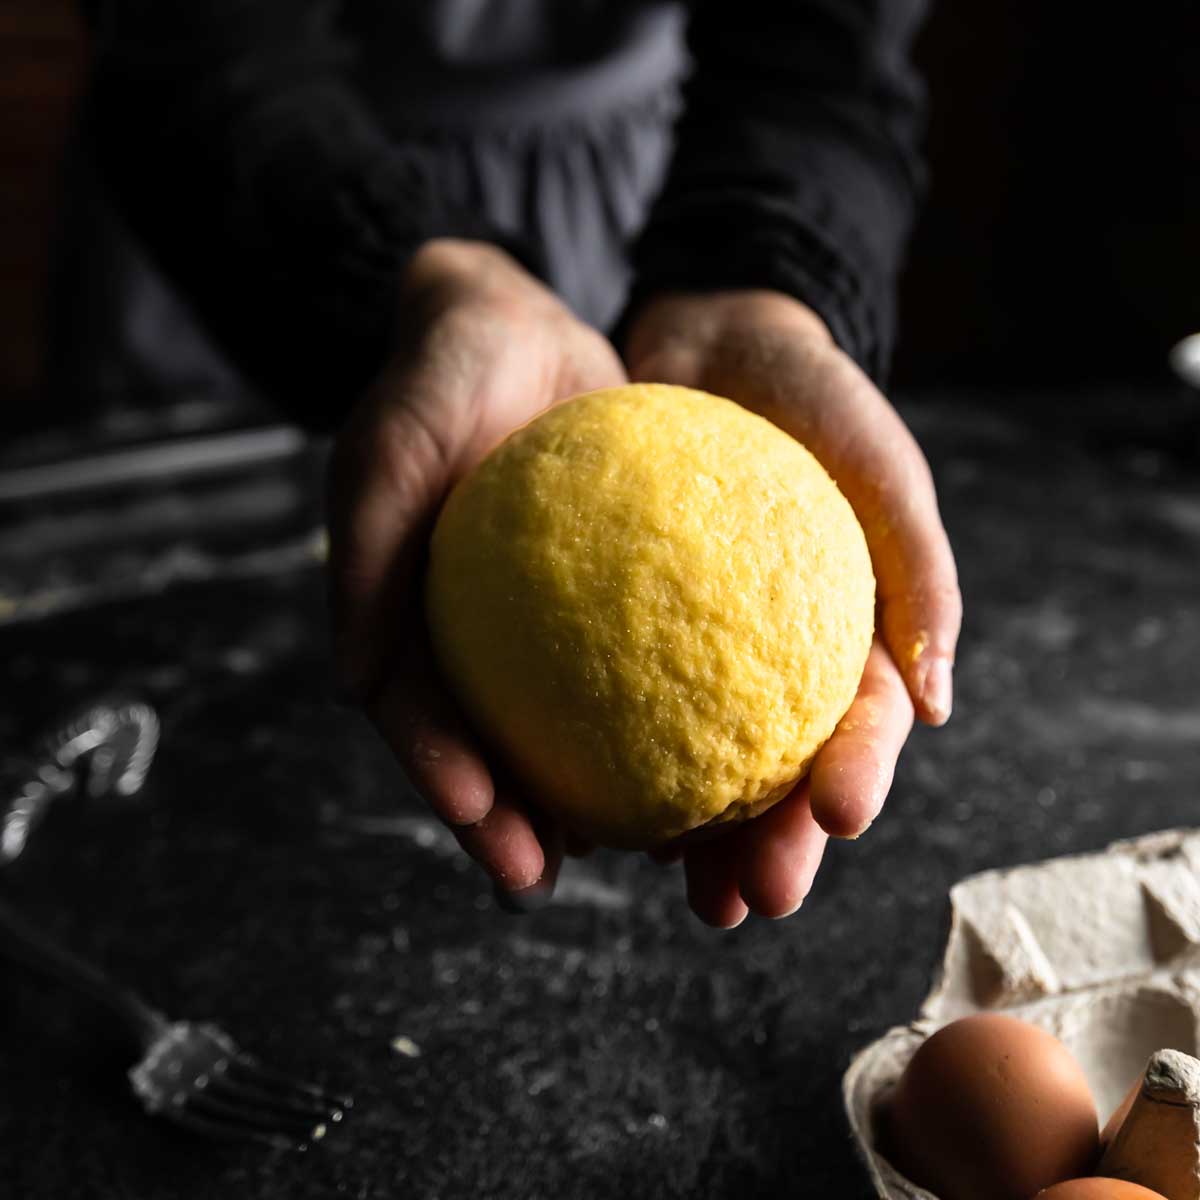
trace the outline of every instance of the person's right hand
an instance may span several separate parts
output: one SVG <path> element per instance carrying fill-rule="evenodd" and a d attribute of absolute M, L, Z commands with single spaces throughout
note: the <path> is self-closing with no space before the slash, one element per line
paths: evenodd
<path fill-rule="evenodd" d="M 330 471 L 329 506 L 331 593 L 339 667 L 345 687 L 365 708 L 416 788 L 503 893 L 548 890 L 561 860 L 561 835 L 490 769 L 440 680 L 427 643 L 421 594 L 425 551 L 433 522 L 449 488 L 507 434 L 549 406 L 578 392 L 625 383 L 624 367 L 606 338 L 574 317 L 565 306 L 503 251 L 484 243 L 439 239 L 428 242 L 413 256 L 404 279 L 402 343 L 337 438 Z"/>

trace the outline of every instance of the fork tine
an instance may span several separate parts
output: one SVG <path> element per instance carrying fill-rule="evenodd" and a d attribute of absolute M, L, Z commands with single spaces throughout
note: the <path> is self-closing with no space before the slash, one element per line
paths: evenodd
<path fill-rule="evenodd" d="M 302 1142 L 279 1133 L 201 1116 L 181 1106 L 162 1109 L 162 1115 L 188 1131 L 213 1139 L 233 1141 L 250 1141 L 271 1146 L 278 1149 L 296 1149 Z"/>
<path fill-rule="evenodd" d="M 317 1134 L 317 1130 L 324 1122 L 306 1117 L 300 1117 L 268 1111 L 251 1104 L 239 1103 L 214 1095 L 207 1089 L 190 1094 L 184 1107 L 191 1113 L 202 1119 L 242 1126 L 270 1136 L 282 1136 L 291 1144 L 311 1141 Z"/>
<path fill-rule="evenodd" d="M 318 1102 L 331 1108 L 345 1111 L 353 1108 L 353 1099 L 348 1096 L 336 1096 L 315 1085 L 292 1077 L 265 1066 L 252 1056 L 243 1053 L 229 1059 L 224 1074 L 225 1078 L 254 1084 L 259 1081 L 273 1085 L 277 1088 L 310 1097 Z"/>
<path fill-rule="evenodd" d="M 323 1101 L 305 1094 L 303 1099 L 292 1098 L 276 1089 L 261 1087 L 240 1078 L 231 1077 L 227 1071 L 210 1077 L 206 1090 L 209 1094 L 233 1101 L 251 1102 L 263 1108 L 300 1117 L 307 1117 L 315 1121 L 336 1121 L 341 1119 L 342 1111 L 332 1100 Z"/>

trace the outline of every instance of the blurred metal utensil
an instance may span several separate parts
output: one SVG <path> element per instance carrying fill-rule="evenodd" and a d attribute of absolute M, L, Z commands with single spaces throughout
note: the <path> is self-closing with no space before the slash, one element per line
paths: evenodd
<path fill-rule="evenodd" d="M 130 699 L 92 703 L 79 710 L 45 738 L 39 750 L 22 767 L 0 817 L 0 866 L 15 859 L 24 849 L 30 835 L 55 799 L 81 786 L 92 799 L 108 795 L 131 796 L 142 788 L 153 761 L 159 740 L 160 724 L 154 709 L 143 702 Z"/>
<path fill-rule="evenodd" d="M 100 1004 L 115 1018 L 121 1031 L 134 1041 L 142 1057 L 127 1073 L 133 1090 L 147 1110 L 202 1136 L 255 1141 L 281 1148 L 302 1148 L 324 1136 L 330 1125 L 340 1121 L 353 1102 L 347 1097 L 335 1097 L 318 1086 L 277 1072 L 241 1050 L 214 1024 L 170 1021 L 135 994 L 41 933 L 10 907 L 0 901 L 0 954 Z"/>
<path fill-rule="evenodd" d="M 1169 355 L 1169 363 L 1177 375 L 1186 383 L 1194 387 L 1200 388 L 1200 332 L 1184 338 L 1173 347 Z"/>

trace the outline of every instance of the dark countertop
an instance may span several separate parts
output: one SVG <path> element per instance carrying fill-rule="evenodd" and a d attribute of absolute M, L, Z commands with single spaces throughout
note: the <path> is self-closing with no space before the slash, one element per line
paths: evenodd
<path fill-rule="evenodd" d="M 886 812 L 860 843 L 832 845 L 811 897 L 796 917 L 721 934 L 702 927 L 686 910 L 680 873 L 634 856 L 600 852 L 567 868 L 555 907 L 523 918 L 495 911 L 488 887 L 412 797 L 361 718 L 331 702 L 324 651 L 320 573 L 297 539 L 313 510 L 307 467 L 294 474 L 296 529 L 267 506 L 276 559 L 263 548 L 196 555 L 196 529 L 186 521 L 151 556 L 122 553 L 126 582 L 105 602 L 0 625 L 1 745 L 12 746 L 49 715 L 102 688 L 134 687 L 161 707 L 165 738 L 148 788 L 132 801 L 63 801 L 22 857 L 0 876 L 2 893 L 81 952 L 101 961 L 173 1016 L 215 1019 L 266 1061 L 354 1093 L 358 1105 L 343 1127 L 306 1155 L 197 1142 L 141 1115 L 121 1076 L 121 1063 L 84 1007 L 4 965 L 0 1003 L 0 1176 L 5 1194 L 23 1198 L 506 1197 L 867 1196 L 841 1109 L 840 1076 L 852 1052 L 917 1009 L 943 945 L 949 885 L 972 871 L 1102 846 L 1112 839 L 1200 821 L 1200 406 L 1186 397 L 1105 396 L 915 402 L 904 409 L 934 464 L 967 598 L 955 717 L 946 730 L 913 735 Z M 186 543 L 195 569 L 162 573 Z M 415 1043 L 417 1057 L 392 1048 L 397 1037 Z"/>

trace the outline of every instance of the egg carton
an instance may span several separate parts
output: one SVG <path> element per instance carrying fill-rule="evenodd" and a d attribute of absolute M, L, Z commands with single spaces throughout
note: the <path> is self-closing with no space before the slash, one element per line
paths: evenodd
<path fill-rule="evenodd" d="M 1003 1012 L 1040 1026 L 1061 1040 L 1077 1059 L 1091 1087 L 1102 1122 L 1116 1109 L 1155 1051 L 1166 1047 L 1200 1058 L 1200 830 L 1172 830 L 1114 844 L 1102 853 L 1074 856 L 968 877 L 951 889 L 951 927 L 939 976 L 913 1023 L 890 1030 L 855 1056 L 843 1078 L 843 1097 L 851 1127 L 878 1195 L 886 1200 L 937 1200 L 936 1196 L 905 1178 L 884 1156 L 877 1137 L 877 1118 L 918 1045 L 948 1022 L 979 1011 Z"/>

